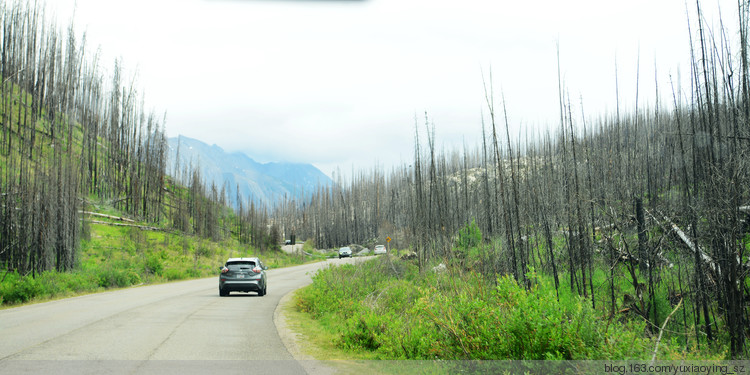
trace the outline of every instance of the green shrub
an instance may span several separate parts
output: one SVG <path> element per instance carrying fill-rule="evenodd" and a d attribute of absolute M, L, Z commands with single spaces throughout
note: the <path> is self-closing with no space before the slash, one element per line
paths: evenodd
<path fill-rule="evenodd" d="M 27 302 L 40 294 L 41 289 L 37 280 L 29 276 L 21 276 L 16 272 L 5 274 L 3 284 L 0 284 L 0 295 L 5 303 L 12 304 Z"/>
<path fill-rule="evenodd" d="M 525 289 L 509 276 L 498 277 L 496 289 L 488 297 L 463 291 L 450 298 L 433 290 L 420 301 L 425 312 L 438 331 L 439 342 L 446 343 L 430 348 L 431 352 L 443 359 L 489 359 L 560 360 L 632 358 L 643 352 L 647 339 L 641 338 L 642 326 L 625 329 L 618 323 L 602 324 L 602 318 L 591 306 L 589 300 L 578 298 L 558 302 L 554 288 L 546 281 L 532 272 L 527 276 L 535 281 L 530 291 Z"/>
<path fill-rule="evenodd" d="M 55 271 L 46 271 L 33 277 L 30 275 L 22 276 L 15 272 L 6 274 L 2 283 L 0 286 L 0 303 L 11 304 L 23 303 L 35 299 L 70 295 L 86 291 L 96 290 L 99 286 L 99 280 L 96 274 L 84 271 L 71 273 L 63 273 Z"/>
<path fill-rule="evenodd" d="M 169 268 L 163 271 L 163 275 L 166 279 L 170 281 L 186 279 L 188 277 L 187 272 L 172 268 Z"/>
<path fill-rule="evenodd" d="M 73 292 L 77 293 L 96 290 L 99 286 L 97 280 L 96 275 L 90 272 L 78 272 L 80 273 L 69 274 L 70 276 L 67 281 L 67 285 Z"/>
<path fill-rule="evenodd" d="M 98 272 L 98 279 L 99 286 L 106 288 L 119 287 L 124 287 L 134 285 L 141 283 L 141 279 L 138 273 L 133 270 L 125 268 L 109 267 L 105 267 Z"/>
<path fill-rule="evenodd" d="M 72 291 L 68 284 L 71 275 L 54 271 L 46 271 L 37 277 L 36 280 L 39 286 L 38 295 L 40 297 L 49 298 L 49 297 L 72 294 Z"/>
<path fill-rule="evenodd" d="M 455 256 L 462 262 L 466 261 L 472 254 L 476 254 L 478 246 L 481 246 L 482 240 L 482 235 L 480 230 L 476 223 L 475 219 L 472 219 L 472 221 L 459 231 L 456 241 L 454 249 Z"/>
<path fill-rule="evenodd" d="M 190 278 L 197 278 L 201 277 L 201 275 L 200 271 L 194 268 L 188 268 L 185 272 L 187 277 Z"/>
<path fill-rule="evenodd" d="M 481 244 L 482 240 L 482 235 L 480 230 L 476 223 L 475 219 L 472 219 L 472 221 L 459 231 L 458 236 L 456 242 L 456 249 L 467 250 L 477 247 Z"/>
<path fill-rule="evenodd" d="M 375 350 L 382 346 L 378 336 L 384 333 L 387 327 L 387 323 L 383 320 L 383 316 L 369 312 L 364 312 L 350 318 L 346 321 L 347 325 L 342 334 L 341 340 L 345 347 L 360 349 Z"/>
<path fill-rule="evenodd" d="M 151 253 L 147 256 L 144 267 L 147 274 L 151 274 L 161 276 L 163 270 L 162 257 L 158 254 Z"/>

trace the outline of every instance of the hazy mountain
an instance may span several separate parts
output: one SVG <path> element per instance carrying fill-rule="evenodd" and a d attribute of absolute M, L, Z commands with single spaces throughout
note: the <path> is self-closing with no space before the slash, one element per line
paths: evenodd
<path fill-rule="evenodd" d="M 220 189 L 226 182 L 228 197 L 232 204 L 236 203 L 237 195 L 236 190 L 238 186 L 241 199 L 269 204 L 284 196 L 290 196 L 301 197 L 314 191 L 318 184 L 327 185 L 332 183 L 331 179 L 311 164 L 281 163 L 258 163 L 246 155 L 240 152 L 228 153 L 221 148 L 215 145 L 210 146 L 198 140 L 183 136 L 168 138 L 169 150 L 169 157 L 168 174 L 181 178 L 187 165 L 199 166 L 203 180 L 209 188 L 212 181 Z M 179 153 L 179 173 L 176 169 L 175 163 Z"/>

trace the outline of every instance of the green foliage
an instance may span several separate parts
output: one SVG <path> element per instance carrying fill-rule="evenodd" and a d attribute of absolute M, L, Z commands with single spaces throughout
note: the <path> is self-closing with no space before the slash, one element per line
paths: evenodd
<path fill-rule="evenodd" d="M 0 288 L 0 302 L 7 304 L 17 304 L 39 299 L 71 295 L 89 290 L 96 290 L 99 286 L 98 278 L 93 273 L 63 273 L 55 271 L 47 271 L 36 277 L 30 275 L 22 276 L 15 272 L 6 273 L 1 279 Z"/>
<path fill-rule="evenodd" d="M 521 286 L 509 275 L 490 280 L 473 271 L 459 274 L 449 272 L 420 274 L 412 264 L 381 257 L 365 263 L 324 269 L 313 277 L 313 283 L 297 294 L 296 305 L 298 310 L 309 313 L 338 337 L 337 345 L 378 359 L 521 359 L 525 360 L 632 359 L 649 359 L 654 346 L 653 338 L 644 336 L 645 323 L 641 321 L 613 321 L 592 307 L 590 301 L 577 296 L 567 296 L 558 300 L 554 285 L 549 278 L 531 272 L 527 275 L 533 286 L 528 290 Z M 683 355 L 676 346 L 664 341 L 660 347 L 660 358 L 679 358 Z"/>
<path fill-rule="evenodd" d="M 3 283 L 0 286 L 0 295 L 6 303 L 13 303 L 26 302 L 39 295 L 40 291 L 39 284 L 35 279 L 22 276 L 15 272 L 4 275 Z"/>
<path fill-rule="evenodd" d="M 186 270 L 180 270 L 172 268 L 166 270 L 163 275 L 166 279 L 170 281 L 186 279 L 190 276 L 188 276 L 188 271 Z"/>
<path fill-rule="evenodd" d="M 610 348 L 604 339 L 606 335 L 598 315 L 585 300 L 579 299 L 558 303 L 553 288 L 533 273 L 528 276 L 535 280 L 534 287 L 528 291 L 517 284 L 513 278 L 506 276 L 498 278 L 496 289 L 485 298 L 463 291 L 449 301 L 444 294 L 422 299 L 425 309 L 435 325 L 442 328 L 443 341 L 451 344 L 434 348 L 441 358 L 451 358 L 492 359 L 503 358 L 540 360 L 545 359 L 563 359 L 630 358 L 637 355 L 639 351 L 617 351 L 623 348 Z M 451 319 L 454 315 L 463 319 Z M 503 322 L 498 327 L 495 322 Z"/>
<path fill-rule="evenodd" d="M 162 257 L 157 254 L 149 254 L 146 259 L 145 266 L 145 272 L 147 273 L 161 276 L 163 271 Z"/>
<path fill-rule="evenodd" d="M 111 267 L 101 270 L 99 274 L 99 286 L 106 288 L 112 288 L 129 286 L 137 284 L 141 282 L 140 276 L 134 270 Z"/>
<path fill-rule="evenodd" d="M 482 234 L 479 228 L 476 223 L 475 219 L 472 219 L 472 221 L 459 231 L 458 237 L 456 241 L 456 249 L 467 250 L 478 247 L 482 241 Z"/>

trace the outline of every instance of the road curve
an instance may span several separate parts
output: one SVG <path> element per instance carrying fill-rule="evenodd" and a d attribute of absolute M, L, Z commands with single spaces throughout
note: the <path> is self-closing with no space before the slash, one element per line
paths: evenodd
<path fill-rule="evenodd" d="M 255 373 L 298 374 L 306 372 L 286 349 L 273 322 L 274 311 L 283 295 L 311 282 L 311 275 L 321 267 L 355 261 L 355 259 L 334 259 L 324 262 L 268 271 L 268 295 L 259 298 L 255 293 L 233 293 L 228 297 L 219 297 L 217 277 L 211 278 L 131 288 L 0 310 L 0 374 L 85 373 L 141 374 L 148 373 L 202 374 L 207 373 Z"/>

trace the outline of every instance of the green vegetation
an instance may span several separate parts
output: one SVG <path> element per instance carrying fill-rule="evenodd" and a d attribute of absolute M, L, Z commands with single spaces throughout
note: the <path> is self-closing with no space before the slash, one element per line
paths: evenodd
<path fill-rule="evenodd" d="M 314 352 L 330 353 L 321 359 L 332 359 L 330 355 L 359 359 L 459 360 L 470 359 L 493 360 L 499 359 L 536 360 L 649 360 L 654 353 L 662 324 L 666 324 L 656 355 L 661 360 L 727 359 L 730 351 L 725 341 L 696 347 L 694 323 L 686 318 L 695 302 L 687 298 L 680 303 L 666 281 L 654 289 L 650 319 L 645 319 L 638 310 L 638 300 L 629 296 L 633 288 L 627 264 L 616 266 L 614 289 L 617 296 L 625 295 L 613 314 L 606 292 L 595 300 L 581 296 L 569 282 L 569 273 L 560 273 L 558 288 L 549 272 L 532 267 L 526 275 L 529 286 L 520 285 L 510 274 L 485 269 L 482 264 L 494 245 L 483 243 L 481 232 L 473 220 L 458 232 L 452 252 L 454 257 L 441 260 L 446 267 L 433 266 L 420 273 L 417 260 L 405 260 L 392 256 L 396 251 L 368 262 L 325 269 L 313 277 L 313 284 L 297 292 L 295 303 L 297 313 L 306 315 L 318 325 L 312 335 L 327 338 L 314 343 L 328 347 Z M 610 286 L 608 273 L 598 268 L 590 278 L 596 290 L 607 290 Z M 667 279 L 676 279 L 683 270 L 675 267 L 662 274 Z"/>
<path fill-rule="evenodd" d="M 349 350 L 356 359 L 484 359 L 566 360 L 595 359 L 623 360 L 628 359 L 651 359 L 657 338 L 645 336 L 646 322 L 621 315 L 610 317 L 604 312 L 591 307 L 590 301 L 561 289 L 559 302 L 551 278 L 532 271 L 527 275 L 534 285 L 527 290 L 508 275 L 491 280 L 474 271 L 461 272 L 453 268 L 443 272 L 427 272 L 420 274 L 414 262 L 380 257 L 369 262 L 325 269 L 313 277 L 313 284 L 297 292 L 296 308 L 314 318 L 332 339 L 332 345 Z M 676 337 L 662 340 L 658 354 L 659 359 L 716 359 L 727 355 L 721 348 L 699 351 L 681 348 Z"/>

